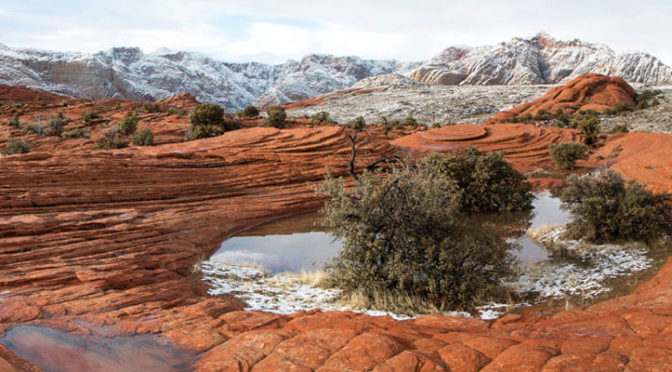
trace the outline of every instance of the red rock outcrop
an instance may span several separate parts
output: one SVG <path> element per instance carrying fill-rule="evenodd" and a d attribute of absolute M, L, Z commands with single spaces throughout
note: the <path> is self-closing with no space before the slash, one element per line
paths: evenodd
<path fill-rule="evenodd" d="M 550 113 L 555 113 L 558 109 L 567 114 L 572 114 L 580 110 L 594 110 L 600 112 L 612 107 L 618 102 L 634 108 L 635 91 L 629 84 L 619 77 L 612 77 L 596 74 L 586 74 L 572 80 L 564 86 L 559 86 L 552 89 L 546 94 L 537 100 L 519 105 L 510 110 L 497 114 L 486 123 L 493 123 L 515 117 L 519 117 L 529 114 L 535 115 L 540 110 L 544 110 Z"/>
<path fill-rule="evenodd" d="M 230 132 L 223 136 L 184 143 L 175 135 L 161 145 L 95 152 L 86 145 L 63 147 L 59 138 L 39 145 L 37 152 L 0 158 L 0 329 L 27 322 L 78 332 L 92 332 L 84 326 L 105 326 L 115 334 L 157 333 L 174 345 L 202 353 L 194 367 L 203 371 L 320 371 L 545 370 L 670 370 L 672 363 L 672 259 L 668 261 L 654 278 L 638 286 L 632 293 L 582 309 L 575 309 L 544 317 L 508 315 L 494 321 L 431 315 L 403 322 L 347 312 L 308 311 L 288 315 L 243 311 L 240 302 L 231 297 L 208 297 L 192 266 L 213 251 L 224 238 L 247 226 L 320 205 L 307 182 L 320 182 L 327 166 L 336 174 L 344 174 L 350 147 L 339 126 L 300 127 L 283 130 L 253 127 Z M 452 126 L 411 135 L 388 144 L 382 137 L 360 136 L 361 162 L 404 148 L 449 151 L 472 143 L 481 149 L 500 150 L 521 169 L 548 168 L 548 144 L 578 138 L 576 131 L 539 128 L 529 125 Z M 671 136 L 639 133 L 610 136 L 589 161 L 601 161 L 656 188 L 672 190 Z M 0 370 L 30 370 L 34 368 L 0 347 Z M 185 123 L 158 116 L 146 125 L 177 129 Z M 121 111 L 111 108 L 103 117 L 119 116 L 134 103 L 123 102 Z"/>

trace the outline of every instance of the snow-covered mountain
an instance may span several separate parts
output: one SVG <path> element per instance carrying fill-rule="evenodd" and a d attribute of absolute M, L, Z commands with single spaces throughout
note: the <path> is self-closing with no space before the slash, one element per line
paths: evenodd
<path fill-rule="evenodd" d="M 540 33 L 529 39 L 517 38 L 496 45 L 475 48 L 465 47 L 451 47 L 446 49 L 411 74 L 412 79 L 430 84 L 447 85 L 508 85 L 531 84 L 554 84 L 564 82 L 583 74 L 591 72 L 619 76 L 628 81 L 655 85 L 672 84 L 672 69 L 651 55 L 642 52 L 616 53 L 604 44 L 590 43 L 578 40 L 562 41 L 555 39 L 544 33 Z"/>
<path fill-rule="evenodd" d="M 291 60 L 281 65 L 269 65 L 255 62 L 243 63 L 229 63 L 215 60 L 202 54 L 190 52 L 172 52 L 164 49 L 147 55 L 138 48 L 115 48 L 93 54 L 52 52 L 29 49 L 14 49 L 0 44 L 0 84 L 26 86 L 81 97 L 96 99 L 114 97 L 138 100 L 153 100 L 165 98 L 180 92 L 189 92 L 200 102 L 215 102 L 232 111 L 253 103 L 262 106 L 307 98 L 339 89 L 343 89 L 366 77 L 397 71 L 406 71 L 419 65 L 385 61 L 366 60 L 356 57 L 337 57 L 326 55 L 308 55 L 298 62 Z"/>
<path fill-rule="evenodd" d="M 67 53 L 15 48 L 0 44 L 0 84 L 25 86 L 80 97 L 96 99 L 114 97 L 138 100 L 158 100 L 186 91 L 202 102 L 215 102 L 230 110 L 239 109 L 249 104 L 265 107 L 272 104 L 299 100 L 349 87 L 362 79 L 383 74 L 397 73 L 424 83 L 446 85 L 502 85 L 559 83 L 588 72 L 620 76 L 627 80 L 652 84 L 672 84 L 672 70 L 651 55 L 640 52 L 617 54 L 605 45 L 578 41 L 559 41 L 545 34 L 539 34 L 529 39 L 515 38 L 507 43 L 477 48 L 453 47 L 446 49 L 427 63 L 417 62 L 403 63 L 391 60 L 367 60 L 356 57 L 340 57 L 310 54 L 299 61 L 290 60 L 280 66 L 253 62 L 245 63 L 231 63 L 219 61 L 199 53 L 161 50 L 146 54 L 137 48 L 114 48 L 96 53 Z"/>

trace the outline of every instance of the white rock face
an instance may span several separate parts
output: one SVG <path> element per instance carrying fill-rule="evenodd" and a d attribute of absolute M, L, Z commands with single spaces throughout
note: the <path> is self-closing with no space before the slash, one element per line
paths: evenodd
<path fill-rule="evenodd" d="M 418 66 L 390 61 L 365 60 L 357 57 L 336 57 L 324 55 L 308 55 L 299 62 L 291 60 L 281 65 L 268 65 L 254 62 L 246 63 L 229 63 L 215 60 L 202 54 L 187 52 L 173 52 L 162 49 L 146 55 L 139 48 L 117 48 L 93 54 L 52 52 L 27 49 L 14 49 L 0 46 L 0 83 L 25 86 L 74 96 L 97 99 L 113 97 L 137 100 L 157 100 L 182 92 L 190 92 L 198 101 L 218 103 L 228 110 L 240 109 L 252 103 L 262 106 L 304 99 L 339 89 L 343 89 L 364 78 L 379 74 L 401 70 L 405 71 Z"/>
<path fill-rule="evenodd" d="M 557 40 L 546 34 L 541 33 L 529 39 L 517 38 L 496 45 L 476 48 L 454 47 L 448 48 L 412 73 L 411 77 L 418 81 L 435 85 L 509 85 L 532 84 L 558 84 L 589 72 L 618 76 L 628 81 L 659 85 L 672 84 L 672 69 L 647 53 L 637 52 L 618 54 L 605 45 L 577 40 L 567 41 Z"/>

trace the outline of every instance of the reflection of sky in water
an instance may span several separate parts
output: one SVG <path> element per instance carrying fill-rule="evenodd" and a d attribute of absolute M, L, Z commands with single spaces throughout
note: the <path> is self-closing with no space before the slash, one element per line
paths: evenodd
<path fill-rule="evenodd" d="M 342 246 L 339 241 L 334 242 L 332 235 L 322 232 L 309 232 L 293 234 L 235 237 L 223 242 L 219 249 L 211 259 L 231 263 L 251 263 L 262 266 L 271 273 L 310 271 L 315 271 L 321 269 L 326 260 L 336 255 Z"/>
<path fill-rule="evenodd" d="M 303 233 L 262 235 L 256 236 L 242 236 L 234 237 L 223 242 L 218 250 L 210 259 L 217 261 L 242 264 L 251 263 L 261 266 L 273 274 L 283 272 L 318 271 L 329 258 L 336 256 L 341 247 L 341 243 L 333 240 L 333 236 L 325 232 L 312 232 Z M 548 191 L 536 194 L 531 228 L 537 228 L 544 225 L 557 224 L 563 225 L 569 221 L 569 214 L 565 211 L 560 210 L 560 201 L 552 197 Z M 515 256 L 524 263 L 534 263 L 548 258 L 549 254 L 545 249 L 524 235 L 518 239 L 521 246 L 520 251 L 514 251 Z M 300 232 L 300 226 L 296 225 L 311 224 L 307 227 L 312 226 L 313 221 L 309 219 L 304 219 L 294 225 Z M 254 230 L 250 230 L 245 235 L 254 235 Z"/>

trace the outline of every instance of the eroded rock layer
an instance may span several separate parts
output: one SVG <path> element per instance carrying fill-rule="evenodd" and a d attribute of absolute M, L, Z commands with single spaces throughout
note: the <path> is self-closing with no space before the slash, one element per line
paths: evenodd
<path fill-rule="evenodd" d="M 155 125 L 173 133 L 160 146 L 96 152 L 83 143 L 63 148 L 57 137 L 38 145 L 38 152 L 0 157 L 0 330 L 22 323 L 33 323 L 87 334 L 100 325 L 113 334 L 157 333 L 176 346 L 201 353 L 194 367 L 203 371 L 344 371 L 527 370 L 531 371 L 600 370 L 663 370 L 672 364 L 672 260 L 651 280 L 638 286 L 632 293 L 583 309 L 575 309 L 544 317 L 508 315 L 493 321 L 432 315 L 406 321 L 344 312 L 302 312 L 289 315 L 243 311 L 243 305 L 233 297 L 206 297 L 202 283 L 193 272 L 194 264 L 211 253 L 224 238 L 248 226 L 320 205 L 307 182 L 320 182 L 327 167 L 337 174 L 345 174 L 350 148 L 342 129 L 336 126 L 310 127 L 297 124 L 286 130 L 250 127 L 215 138 L 178 143 L 186 119 L 158 117 L 140 125 Z M 415 133 L 388 143 L 385 136 L 360 136 L 360 163 L 407 149 L 415 151 L 450 151 L 472 144 L 484 150 L 502 150 L 518 169 L 549 169 L 548 144 L 580 139 L 576 131 L 544 128 L 519 124 L 474 126 L 455 126 Z M 658 189 L 672 190 L 671 136 L 639 133 L 612 135 L 600 144 L 587 164 L 605 163 Z M 0 370 L 32 370 L 36 368 L 0 347 Z M 119 111 L 112 107 L 106 116 L 121 117 L 127 104 Z M 11 136 L 25 136 L 11 128 Z"/>

